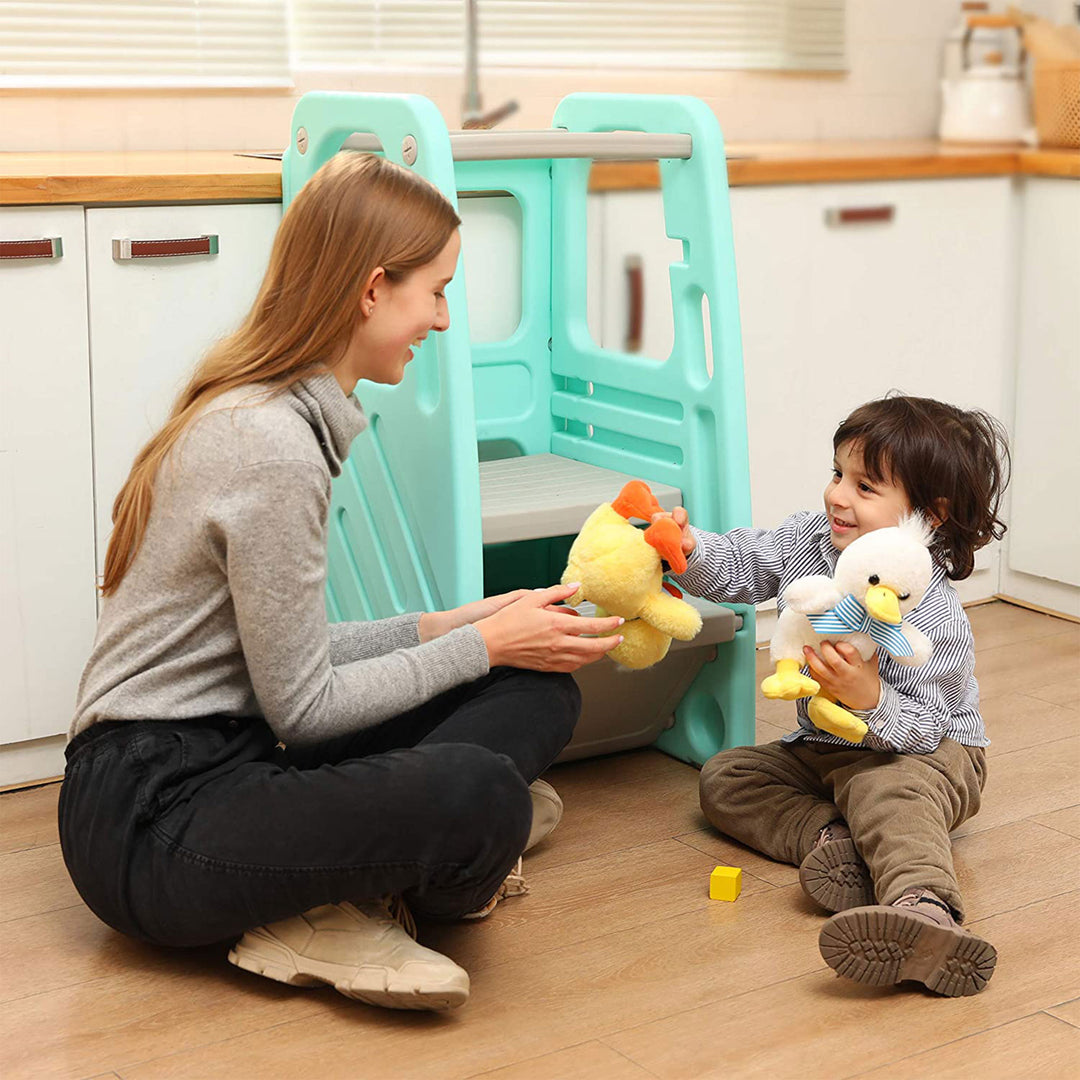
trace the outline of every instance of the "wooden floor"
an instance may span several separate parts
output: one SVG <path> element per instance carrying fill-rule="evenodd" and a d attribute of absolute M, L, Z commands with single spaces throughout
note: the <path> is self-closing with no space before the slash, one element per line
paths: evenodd
<path fill-rule="evenodd" d="M 446 1078 L 745 1078 L 1074 1078 L 1080 1075 L 1080 626 L 1000 603 L 972 608 L 985 715 L 991 737 L 989 781 L 982 812 L 956 834 L 955 857 L 972 927 L 998 947 L 999 967 L 987 991 L 973 998 L 941 999 L 919 988 L 870 989 L 836 978 L 815 946 L 822 916 L 800 892 L 795 869 L 760 857 L 710 831 L 697 808 L 697 772 L 650 749 L 558 767 L 549 774 L 567 805 L 562 825 L 525 863 L 531 894 L 506 902 L 485 922 L 424 929 L 423 939 L 463 963 L 473 978 L 469 1005 L 447 1016 L 380 1011 L 343 998 L 331 990 L 295 990 L 240 971 L 225 962 L 223 948 L 174 953 L 130 942 L 105 927 L 83 906 L 66 876 L 56 838 L 57 785 L 0 795 L 0 1077 L 220 1078 L 242 1080 L 253 1077 Z M 744 890 L 735 904 L 707 900 L 708 872 L 718 863 L 743 867 Z M 762 702 L 757 738 L 770 741 L 788 730 L 790 705 Z"/>

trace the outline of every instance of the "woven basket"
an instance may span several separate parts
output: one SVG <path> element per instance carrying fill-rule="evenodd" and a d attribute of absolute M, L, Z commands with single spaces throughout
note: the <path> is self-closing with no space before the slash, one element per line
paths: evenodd
<path fill-rule="evenodd" d="M 1033 74 L 1033 102 L 1036 127 L 1040 146 L 1080 148 L 1080 60 L 1062 60 L 1058 61 L 1041 61 L 1036 64 Z"/>

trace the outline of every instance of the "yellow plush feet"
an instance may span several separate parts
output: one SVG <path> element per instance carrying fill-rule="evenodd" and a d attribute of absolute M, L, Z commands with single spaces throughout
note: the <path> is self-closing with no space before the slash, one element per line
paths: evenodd
<path fill-rule="evenodd" d="M 801 674 L 799 660 L 784 659 L 777 661 L 775 674 L 768 677 L 761 683 L 761 690 L 766 699 L 795 700 L 801 697 L 816 695 L 820 690 L 820 685 L 814 680 Z"/>
<path fill-rule="evenodd" d="M 631 619 L 611 633 L 619 633 L 624 637 L 623 643 L 611 650 L 607 655 L 613 660 L 624 667 L 635 670 L 647 668 L 663 659 L 667 654 L 672 640 L 669 635 L 658 630 L 642 619 Z"/>
<path fill-rule="evenodd" d="M 811 721 L 820 729 L 853 743 L 861 743 L 868 730 L 868 724 L 836 703 L 815 695 L 809 703 L 808 714 Z"/>

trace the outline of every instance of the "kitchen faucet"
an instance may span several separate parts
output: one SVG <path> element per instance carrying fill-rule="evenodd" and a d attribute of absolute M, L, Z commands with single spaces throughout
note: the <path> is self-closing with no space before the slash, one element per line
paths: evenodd
<path fill-rule="evenodd" d="M 487 129 L 493 127 L 519 109 L 516 101 L 511 100 L 485 113 L 482 108 L 478 76 L 478 33 L 477 0 L 466 0 L 466 89 L 463 101 L 462 129 Z"/>

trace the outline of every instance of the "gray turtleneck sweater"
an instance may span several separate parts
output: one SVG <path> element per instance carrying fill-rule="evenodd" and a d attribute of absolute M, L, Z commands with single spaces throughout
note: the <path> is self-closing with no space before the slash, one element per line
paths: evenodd
<path fill-rule="evenodd" d="M 373 725 L 488 672 L 487 650 L 476 627 L 464 626 L 421 645 L 418 636 L 418 612 L 371 622 L 329 624 L 325 612 L 326 550 L 331 484 L 366 421 L 355 399 L 346 396 L 332 375 L 323 372 L 274 397 L 257 385 L 219 396 L 192 423 L 158 471 L 148 526 L 141 548 L 116 592 L 104 601 L 93 650 L 82 677 L 69 738 L 101 720 L 185 720 L 211 716 L 262 717 L 285 743 L 311 743 Z"/>

